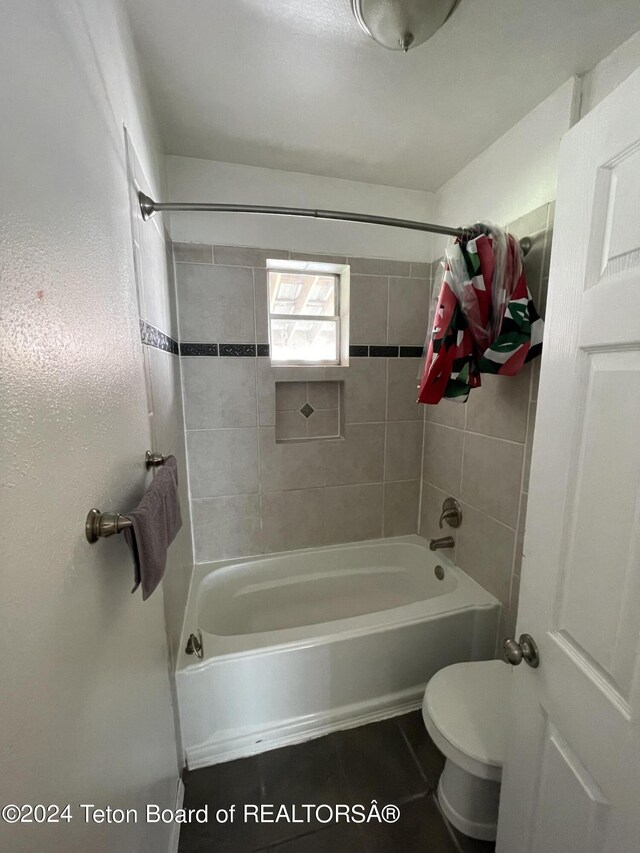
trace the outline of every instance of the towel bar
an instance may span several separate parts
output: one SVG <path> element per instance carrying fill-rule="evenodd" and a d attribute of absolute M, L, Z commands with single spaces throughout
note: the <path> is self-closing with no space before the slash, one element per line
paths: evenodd
<path fill-rule="evenodd" d="M 100 538 L 105 538 L 121 532 L 123 530 L 132 526 L 132 522 L 127 516 L 116 513 L 102 513 L 96 508 L 90 509 L 85 522 L 85 534 L 88 542 L 93 544 Z M 164 465 L 167 458 L 163 454 L 146 450 L 145 455 L 145 466 L 147 470 Z"/>
<path fill-rule="evenodd" d="M 117 513 L 101 513 L 97 508 L 92 508 L 88 513 L 85 524 L 85 534 L 88 542 L 93 544 L 100 538 L 105 538 L 120 532 L 126 528 L 132 527 L 132 523 L 131 519 L 124 515 Z"/>

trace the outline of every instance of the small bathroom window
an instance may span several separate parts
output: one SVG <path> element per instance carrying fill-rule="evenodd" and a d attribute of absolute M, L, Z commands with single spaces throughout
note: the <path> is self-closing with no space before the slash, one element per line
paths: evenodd
<path fill-rule="evenodd" d="M 271 360 L 275 364 L 346 364 L 348 360 L 349 276 L 349 267 L 342 265 L 281 260 L 268 262 L 269 331 Z"/>

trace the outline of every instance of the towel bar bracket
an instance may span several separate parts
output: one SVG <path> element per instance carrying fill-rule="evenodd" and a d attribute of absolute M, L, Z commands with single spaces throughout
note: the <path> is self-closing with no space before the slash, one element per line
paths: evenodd
<path fill-rule="evenodd" d="M 90 509 L 85 522 L 85 534 L 88 542 L 92 544 L 98 541 L 99 538 L 105 538 L 121 532 L 123 530 L 132 526 L 132 522 L 129 518 L 118 513 L 102 513 L 96 508 Z"/>
<path fill-rule="evenodd" d="M 148 471 L 149 469 L 162 466 L 166 462 L 166 457 L 160 453 L 147 450 L 145 453 L 145 466 Z"/>

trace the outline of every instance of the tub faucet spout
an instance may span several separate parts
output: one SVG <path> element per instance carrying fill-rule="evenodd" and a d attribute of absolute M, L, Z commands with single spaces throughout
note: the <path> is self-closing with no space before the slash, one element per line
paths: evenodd
<path fill-rule="evenodd" d="M 451 548 L 455 546 L 455 542 L 452 536 L 447 536 L 439 538 L 430 540 L 429 545 L 430 550 L 435 551 L 441 549 Z"/>

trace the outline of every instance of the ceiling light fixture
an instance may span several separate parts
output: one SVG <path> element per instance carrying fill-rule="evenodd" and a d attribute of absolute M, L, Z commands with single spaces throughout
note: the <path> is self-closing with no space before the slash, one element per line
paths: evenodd
<path fill-rule="evenodd" d="M 392 50 L 400 50 L 404 52 L 425 42 L 447 21 L 461 0 L 351 0 L 353 14 L 364 32 L 385 48 Z"/>

